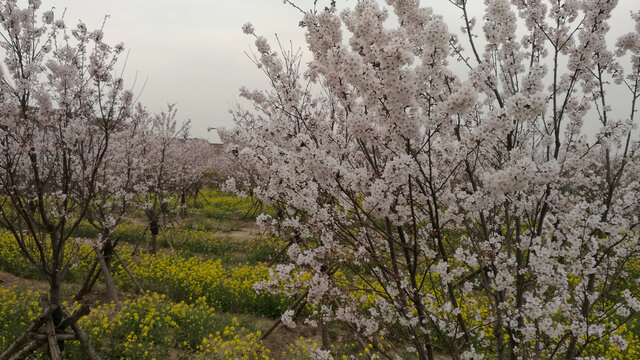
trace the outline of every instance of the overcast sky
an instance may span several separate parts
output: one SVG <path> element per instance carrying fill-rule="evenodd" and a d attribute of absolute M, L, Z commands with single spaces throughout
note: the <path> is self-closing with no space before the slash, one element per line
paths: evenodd
<path fill-rule="evenodd" d="M 278 0 L 152 0 L 43 0 L 43 8 L 55 6 L 57 15 L 66 8 L 65 20 L 68 26 L 73 26 L 81 18 L 91 29 L 100 27 L 105 15 L 109 15 L 105 28 L 105 40 L 112 45 L 122 41 L 130 52 L 125 71 L 125 81 L 132 85 L 137 73 L 137 81 L 133 91 L 139 93 L 146 78 L 146 86 L 142 92 L 140 100 L 150 111 L 157 112 L 168 103 L 177 103 L 179 118 L 192 120 L 192 136 L 216 140 L 215 136 L 207 134 L 206 127 L 233 126 L 228 110 L 237 100 L 238 89 L 243 86 L 250 88 L 264 88 L 266 84 L 260 71 L 249 60 L 244 53 L 253 47 L 253 39 L 241 32 L 242 23 L 251 22 L 259 33 L 273 41 L 276 32 L 282 41 L 292 41 L 295 47 L 304 47 L 304 31 L 297 25 L 301 17 L 300 12 Z M 640 9 L 640 2 L 636 0 L 620 0 L 612 24 L 625 25 L 612 31 L 618 35 L 632 28 L 628 14 L 631 9 Z M 456 21 L 455 8 L 446 0 L 430 0 L 421 3 L 435 7 L 438 13 L 444 12 L 446 20 Z M 306 9 L 312 6 L 313 0 L 297 0 L 301 7 Z M 353 5 L 355 0 L 338 0 L 338 3 Z M 461 24 L 450 24 L 450 31 L 457 30 Z M 470 0 L 481 4 L 482 0 Z M 482 14 L 473 14 L 481 19 Z"/>

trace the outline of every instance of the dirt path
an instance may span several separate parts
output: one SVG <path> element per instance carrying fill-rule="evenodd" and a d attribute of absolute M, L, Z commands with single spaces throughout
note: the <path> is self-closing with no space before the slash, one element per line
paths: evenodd
<path fill-rule="evenodd" d="M 19 286 L 29 290 L 40 290 L 44 291 L 48 290 L 48 284 L 44 281 L 38 280 L 26 279 L 19 277 L 7 272 L 0 271 L 0 287 L 6 288 L 10 288 L 14 286 Z"/>
<path fill-rule="evenodd" d="M 261 236 L 265 236 L 265 234 L 255 222 L 238 222 L 239 230 L 237 230 L 226 232 L 215 232 L 213 233 L 222 237 L 227 237 L 236 240 L 247 240 Z"/>
<path fill-rule="evenodd" d="M 282 325 L 277 328 L 263 341 L 263 345 L 270 350 L 271 356 L 275 359 L 281 359 L 283 352 L 287 352 L 292 344 L 295 344 L 300 337 L 304 337 L 306 342 L 307 338 L 320 346 L 322 342 L 319 329 L 313 328 L 306 326 L 298 326 L 292 330 Z M 264 328 L 268 328 L 273 323 L 269 322 Z"/>

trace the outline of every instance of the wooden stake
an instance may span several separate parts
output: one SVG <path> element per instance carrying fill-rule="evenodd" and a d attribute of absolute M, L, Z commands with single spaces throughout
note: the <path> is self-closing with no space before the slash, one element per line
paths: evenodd
<path fill-rule="evenodd" d="M 15 355 L 11 360 L 25 360 L 35 351 L 42 346 L 43 342 L 35 341 L 33 341 L 30 343 Z"/>
<path fill-rule="evenodd" d="M 117 288 L 109 267 L 106 262 L 101 250 L 97 247 L 93 247 L 100 265 L 101 270 L 104 277 L 106 288 L 107 298 L 115 303 L 119 303 L 117 292 Z"/>
<path fill-rule="evenodd" d="M 78 324 L 74 321 L 69 324 L 73 330 L 79 342 L 80 342 L 81 348 L 86 355 L 89 360 L 100 360 L 100 358 L 91 345 L 87 336 Z M 66 317 L 70 317 L 69 313 L 63 309 L 63 313 Z"/>
<path fill-rule="evenodd" d="M 298 297 L 294 304 L 289 307 L 289 309 L 295 309 L 294 317 L 303 309 L 306 304 L 305 299 L 309 291 L 304 291 L 302 295 Z M 280 324 L 283 321 L 279 317 L 265 332 L 260 338 L 261 341 L 265 340 Z"/>
<path fill-rule="evenodd" d="M 53 320 L 51 315 L 49 315 L 46 320 L 46 330 L 49 349 L 50 360 L 61 360 L 61 354 L 56 337 L 56 330 L 54 325 Z"/>
<path fill-rule="evenodd" d="M 37 331 L 51 314 L 55 310 L 56 306 L 49 306 L 46 308 L 44 308 L 42 314 L 37 318 L 33 322 L 27 329 L 27 330 L 20 335 L 0 356 L 0 360 L 8 360 L 14 354 L 20 350 L 24 344 L 29 338 L 29 333 Z"/>
<path fill-rule="evenodd" d="M 132 273 L 129 269 L 116 250 L 114 249 L 113 253 L 120 262 L 123 268 L 128 275 L 139 290 L 139 291 L 144 293 L 144 289 L 140 284 Z"/>

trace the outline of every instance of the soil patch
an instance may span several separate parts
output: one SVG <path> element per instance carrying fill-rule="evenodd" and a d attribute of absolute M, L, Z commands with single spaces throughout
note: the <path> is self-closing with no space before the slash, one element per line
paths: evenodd
<path fill-rule="evenodd" d="M 29 290 L 44 291 L 48 290 L 48 284 L 44 281 L 38 280 L 26 279 L 19 277 L 7 272 L 0 271 L 0 287 L 7 288 L 18 286 Z"/>

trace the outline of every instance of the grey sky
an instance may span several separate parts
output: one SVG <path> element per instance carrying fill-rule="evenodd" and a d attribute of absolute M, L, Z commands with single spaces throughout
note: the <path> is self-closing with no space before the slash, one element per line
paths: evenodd
<path fill-rule="evenodd" d="M 125 71 L 125 80 L 131 86 L 137 72 L 137 81 L 134 90 L 138 93 L 147 77 L 147 83 L 139 100 L 152 111 L 159 111 L 168 103 L 177 103 L 179 118 L 192 120 L 192 136 L 215 140 L 213 135 L 206 132 L 208 126 L 232 126 L 232 121 L 228 113 L 228 107 L 236 101 L 239 88 L 244 85 L 251 87 L 264 87 L 263 75 L 249 60 L 243 52 L 251 50 L 253 39 L 240 31 L 243 23 L 252 22 L 258 31 L 272 39 L 275 32 L 283 39 L 292 39 L 297 46 L 303 46 L 304 34 L 297 25 L 301 13 L 277 0 L 233 0 L 229 1 L 199 0 L 170 1 L 166 0 L 143 1 L 139 0 L 43 0 L 43 7 L 55 6 L 57 14 L 67 7 L 65 18 L 68 26 L 74 26 L 81 18 L 91 30 L 101 25 L 105 14 L 109 14 L 105 28 L 105 40 L 112 45 L 122 41 L 130 52 Z"/>
<path fill-rule="evenodd" d="M 177 103 L 179 118 L 192 120 L 192 136 L 216 140 L 215 136 L 207 133 L 206 128 L 233 125 L 227 108 L 237 100 L 238 89 L 242 86 L 263 88 L 266 84 L 261 73 L 249 60 L 244 53 L 252 48 L 253 39 L 241 32 L 242 23 L 251 22 L 258 32 L 273 41 L 275 32 L 284 41 L 292 40 L 295 47 L 304 47 L 304 31 L 297 25 L 301 17 L 301 13 L 279 0 L 170 0 L 43 0 L 43 8 L 55 6 L 57 14 L 67 7 L 66 19 L 67 25 L 72 26 L 81 18 L 91 29 L 101 26 L 105 14 L 110 15 L 105 27 L 105 40 L 112 44 L 123 42 L 130 53 L 125 71 L 125 79 L 131 86 L 137 72 L 137 81 L 133 91 L 140 92 L 144 80 L 148 80 L 139 100 L 152 111 L 159 111 L 166 103 Z M 640 9 L 639 0 L 620 0 L 614 16 L 612 33 L 615 37 L 632 29 L 629 10 Z M 451 24 L 459 18 L 454 7 L 446 0 L 422 1 L 422 4 L 434 7 L 437 13 L 443 13 L 450 26 L 450 31 L 456 31 L 461 24 Z M 297 0 L 302 8 L 310 8 L 314 0 Z M 338 0 L 338 3 L 353 5 L 355 0 Z M 470 0 L 481 5 L 482 0 Z M 480 20 L 483 14 L 475 14 Z"/>

